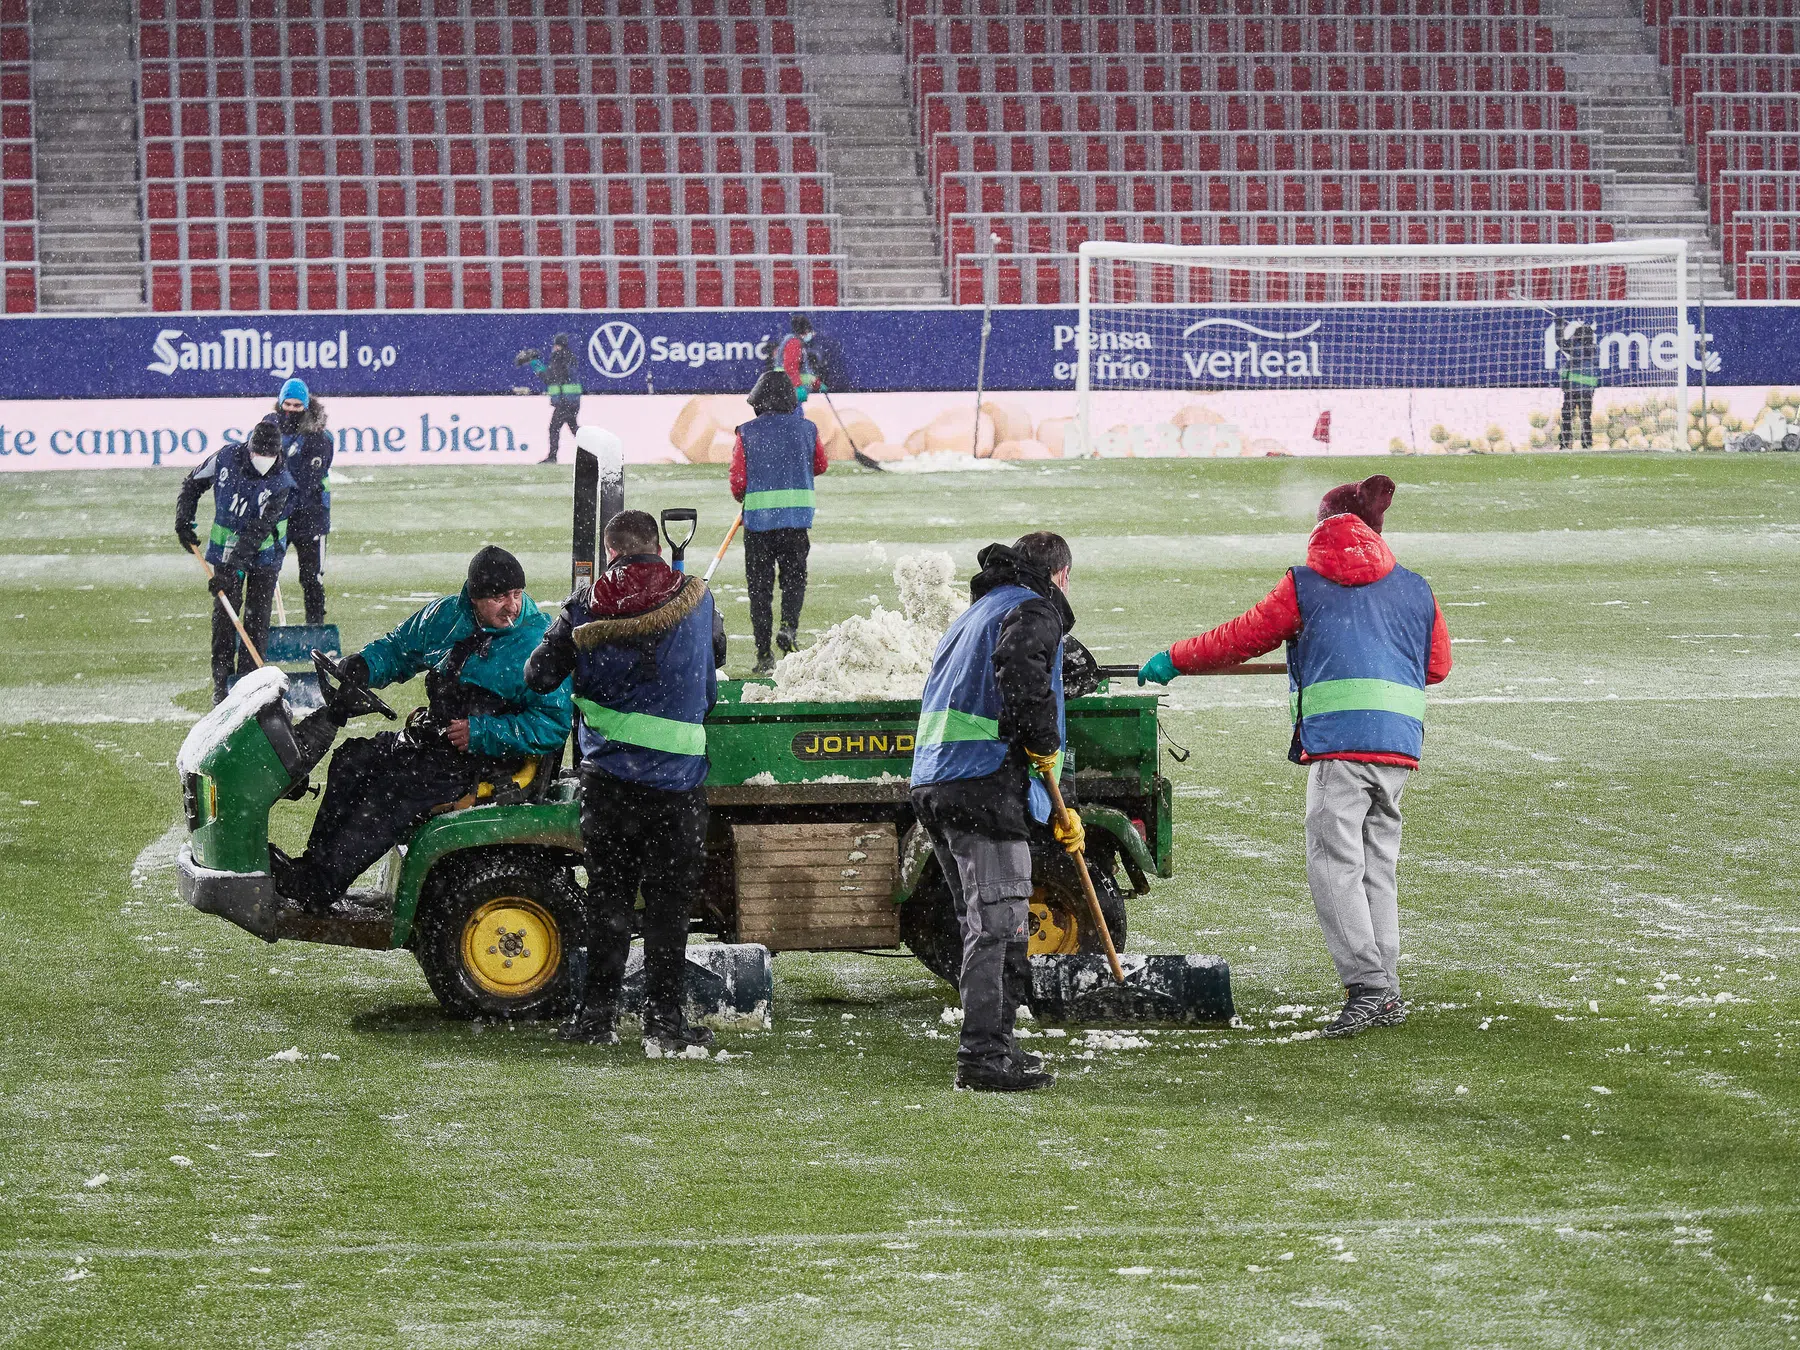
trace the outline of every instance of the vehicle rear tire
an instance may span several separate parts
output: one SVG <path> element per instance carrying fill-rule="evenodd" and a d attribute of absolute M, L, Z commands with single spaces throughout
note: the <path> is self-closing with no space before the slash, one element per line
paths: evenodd
<path fill-rule="evenodd" d="M 1030 901 L 1028 949 L 1031 955 L 1104 953 L 1106 947 L 1090 916 L 1072 861 L 1065 853 L 1037 857 L 1034 893 Z M 934 861 L 929 864 L 919 885 L 899 913 L 901 939 L 927 968 L 954 986 L 959 982 L 962 953 L 962 935 L 947 884 Z M 1090 865 L 1089 872 L 1116 950 L 1124 951 L 1127 928 L 1125 898 L 1113 878 Z"/>
<path fill-rule="evenodd" d="M 495 850 L 450 858 L 433 870 L 416 928 L 415 952 L 430 988 L 448 1014 L 467 1019 L 538 1020 L 566 1015 L 578 1001 L 573 956 L 586 939 L 586 916 L 568 870 L 546 856 L 515 850 Z"/>
<path fill-rule="evenodd" d="M 958 983 L 962 957 L 962 937 L 949 888 L 936 862 L 932 860 L 927 865 L 919 884 L 898 912 L 901 940 L 929 970 L 954 986 Z"/>

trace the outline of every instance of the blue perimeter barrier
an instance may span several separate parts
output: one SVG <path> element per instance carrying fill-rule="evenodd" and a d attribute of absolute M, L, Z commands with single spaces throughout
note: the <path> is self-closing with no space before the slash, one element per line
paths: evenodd
<path fill-rule="evenodd" d="M 744 393 L 788 334 L 786 311 L 689 311 L 224 315 L 161 315 L 85 318 L 22 316 L 0 320 L 0 399 L 271 397 L 279 381 L 297 373 L 328 396 L 491 395 L 541 385 L 513 359 L 521 348 L 547 349 L 555 332 L 569 332 L 582 353 L 581 380 L 588 393 Z M 1555 384 L 1555 362 L 1545 343 L 1550 320 L 1536 309 L 1413 306 L 1380 311 L 1319 308 L 1192 310 L 1179 326 L 1168 311 L 1146 311 L 1146 328 L 1110 349 L 1112 389 L 1169 368 L 1158 344 L 1184 352 L 1200 389 L 1493 387 Z M 948 391 L 973 388 L 982 312 L 969 308 L 813 311 L 817 356 L 833 389 L 847 392 Z M 1732 303 L 1707 308 L 1709 381 L 1737 386 L 1800 384 L 1800 305 Z M 986 365 L 986 386 L 994 391 L 1072 389 L 1077 315 L 1072 308 L 995 309 Z M 1593 319 L 1607 360 L 1602 385 L 1618 371 L 1688 359 L 1691 385 L 1701 382 L 1694 331 L 1642 332 L 1629 315 L 1603 306 L 1561 306 L 1558 315 Z M 1114 310 L 1108 326 L 1132 334 L 1131 322 Z"/>

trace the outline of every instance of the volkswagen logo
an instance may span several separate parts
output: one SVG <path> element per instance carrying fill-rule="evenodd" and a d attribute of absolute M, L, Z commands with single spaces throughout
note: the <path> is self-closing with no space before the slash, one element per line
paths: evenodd
<path fill-rule="evenodd" d="M 645 343 L 642 333 L 631 322 L 612 320 L 601 325 L 590 338 L 588 345 L 588 357 L 591 365 L 602 375 L 611 379 L 625 378 L 640 368 L 645 358 Z"/>

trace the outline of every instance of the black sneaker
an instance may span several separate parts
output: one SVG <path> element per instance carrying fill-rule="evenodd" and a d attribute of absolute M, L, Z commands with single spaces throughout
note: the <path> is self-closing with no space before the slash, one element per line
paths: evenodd
<path fill-rule="evenodd" d="M 792 653 L 797 648 L 797 636 L 795 628 L 783 625 L 777 632 L 775 639 L 777 645 L 783 653 Z"/>
<path fill-rule="evenodd" d="M 1012 1066 L 1022 1071 L 1035 1073 L 1042 1071 L 1043 1063 L 1041 1055 L 1016 1048 L 1009 1061 Z"/>
<path fill-rule="evenodd" d="M 1376 1019 L 1391 1001 L 1388 991 L 1379 987 L 1358 985 L 1347 988 L 1347 1000 L 1338 1017 L 1321 1031 L 1321 1037 L 1348 1038 L 1379 1024 Z"/>
<path fill-rule="evenodd" d="M 978 1065 L 959 1065 L 953 1083 L 954 1089 L 959 1091 L 992 1092 L 1023 1092 L 1039 1090 L 1049 1087 L 1055 1082 L 1054 1075 L 1040 1070 L 1029 1069 L 1012 1061 L 1005 1061 L 996 1066 Z"/>
<path fill-rule="evenodd" d="M 751 671 L 752 675 L 758 677 L 771 675 L 775 668 L 775 658 L 769 654 L 761 654 L 758 658 Z"/>
<path fill-rule="evenodd" d="M 1386 996 L 1381 1009 L 1371 1021 L 1370 1026 L 1383 1027 L 1397 1026 L 1406 1022 L 1409 1011 L 1409 1004 L 1397 994 L 1391 993 Z"/>
<path fill-rule="evenodd" d="M 644 1021 L 643 1044 L 646 1055 L 652 1058 L 681 1057 L 691 1048 L 699 1048 L 703 1053 L 714 1045 L 716 1039 L 711 1029 L 688 1022 L 683 1014 L 678 1012 L 672 1015 L 648 1013 Z"/>
<path fill-rule="evenodd" d="M 616 1007 L 611 1004 L 597 1004 L 582 1008 L 572 1017 L 561 1024 L 556 1031 L 557 1038 L 562 1041 L 594 1045 L 615 1045 L 620 1042 L 616 1029 Z"/>

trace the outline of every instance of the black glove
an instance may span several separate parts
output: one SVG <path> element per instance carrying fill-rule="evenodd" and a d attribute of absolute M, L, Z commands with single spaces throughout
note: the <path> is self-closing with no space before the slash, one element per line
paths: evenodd
<path fill-rule="evenodd" d="M 208 590 L 215 595 L 227 595 L 237 578 L 237 573 L 221 564 L 215 568 L 208 582 Z"/>
<path fill-rule="evenodd" d="M 368 664 L 359 652 L 341 660 L 338 665 L 348 680 L 364 688 L 368 687 L 371 675 Z"/>
<path fill-rule="evenodd" d="M 515 366 L 523 366 L 540 358 L 540 352 L 534 349 L 526 349 L 519 352 L 515 357 Z"/>
<path fill-rule="evenodd" d="M 177 522 L 176 529 L 176 537 L 184 549 L 192 551 L 199 547 L 199 537 L 191 523 Z"/>

